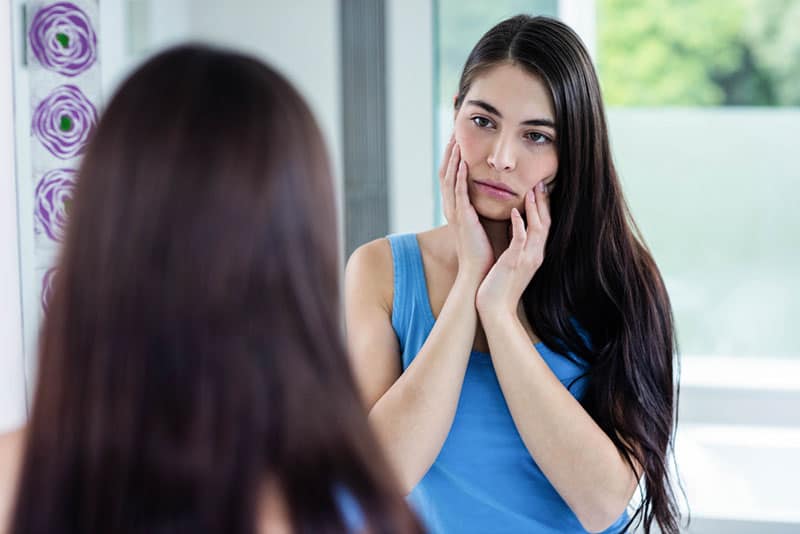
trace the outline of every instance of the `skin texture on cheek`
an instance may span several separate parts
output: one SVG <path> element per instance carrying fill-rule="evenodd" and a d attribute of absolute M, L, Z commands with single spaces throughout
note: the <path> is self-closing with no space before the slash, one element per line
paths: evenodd
<path fill-rule="evenodd" d="M 465 117 L 461 117 L 459 112 L 456 117 L 454 132 L 455 139 L 461 150 L 461 154 L 468 167 L 468 184 L 476 176 L 476 172 L 481 167 L 480 162 L 476 160 L 475 154 L 481 153 L 478 148 L 480 132 L 469 128 L 469 120 Z M 476 201 L 476 197 L 473 186 L 469 186 L 468 191 L 471 202 L 475 205 Z M 481 211 L 478 206 L 475 207 L 480 215 L 484 215 Z"/>
<path fill-rule="evenodd" d="M 486 202 L 475 190 L 472 180 L 477 179 L 495 178 L 487 175 L 491 173 L 486 160 L 486 133 L 474 128 L 469 117 L 462 108 L 456 115 L 454 129 L 455 139 L 461 150 L 462 159 L 466 162 L 468 170 L 468 190 L 469 198 L 479 216 L 494 220 L 505 220 L 510 219 L 512 207 L 520 209 L 524 205 L 523 201 L 513 203 L 507 203 L 506 209 L 497 209 L 504 207 L 496 202 Z"/>
<path fill-rule="evenodd" d="M 555 176 L 558 166 L 558 158 L 554 140 L 555 133 L 553 105 L 549 90 L 539 78 L 513 64 L 501 64 L 476 77 L 463 97 L 454 118 L 454 138 L 459 147 L 462 160 L 467 164 L 469 197 L 479 215 L 495 220 L 508 220 L 514 207 L 524 213 L 525 194 L 543 180 L 549 181 Z M 512 191 L 515 196 L 505 196 L 497 190 L 474 184 L 476 180 L 484 183 L 495 183 Z"/>
<path fill-rule="evenodd" d="M 469 114 L 462 109 L 455 115 L 454 136 L 461 150 L 462 159 L 467 163 L 469 185 L 468 189 L 470 200 L 480 216 L 493 220 L 508 220 L 511 216 L 511 211 L 515 206 L 523 215 L 525 211 L 524 193 L 543 180 L 550 181 L 557 171 L 557 157 L 552 146 L 533 147 L 526 149 L 518 148 L 519 154 L 516 159 L 516 168 L 512 176 L 507 176 L 489 166 L 488 159 L 493 148 L 490 134 L 474 127 Z M 492 201 L 477 192 L 471 183 L 472 179 L 483 180 L 488 179 L 500 181 L 512 187 L 518 196 L 514 201 L 503 202 Z"/>

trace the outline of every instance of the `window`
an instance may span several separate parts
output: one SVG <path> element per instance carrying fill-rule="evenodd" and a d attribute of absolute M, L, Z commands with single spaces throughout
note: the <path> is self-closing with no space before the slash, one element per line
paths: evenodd
<path fill-rule="evenodd" d="M 800 321 L 800 281 L 799 212 L 791 207 L 800 169 L 794 155 L 800 122 L 800 103 L 800 35 L 794 30 L 800 22 L 800 2 L 735 0 L 720 9 L 718 2 L 645 1 L 599 0 L 598 5 L 598 68 L 607 106 L 616 161 L 635 216 L 667 280 L 674 307 L 682 351 L 685 355 L 786 358 L 800 358 L 800 338 L 790 334 L 789 326 Z"/>
<path fill-rule="evenodd" d="M 673 305 L 683 365 L 680 423 L 676 443 L 677 458 L 694 516 L 782 523 L 800 522 L 800 501 L 783 473 L 800 472 L 800 422 L 793 414 L 800 413 L 800 342 L 789 330 L 800 317 L 800 248 L 798 242 L 800 215 L 791 205 L 800 170 L 794 156 L 800 131 L 800 37 L 795 30 L 800 20 L 800 2 L 763 0 L 735 0 L 722 5 L 713 1 L 650 0 L 642 2 L 597 0 L 597 65 L 607 107 L 614 156 L 630 206 L 665 278 Z"/>

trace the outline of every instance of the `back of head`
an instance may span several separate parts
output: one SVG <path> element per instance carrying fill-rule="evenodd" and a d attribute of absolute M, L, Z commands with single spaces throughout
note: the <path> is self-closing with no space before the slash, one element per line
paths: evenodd
<path fill-rule="evenodd" d="M 321 533 L 345 528 L 337 498 L 344 494 L 356 499 L 366 521 L 378 531 L 406 531 L 416 527 L 401 497 L 397 495 L 363 417 L 343 347 L 339 322 L 338 249 L 333 191 L 322 137 L 304 101 L 284 78 L 253 58 L 194 45 L 166 51 L 147 62 L 123 84 L 106 109 L 81 166 L 55 289 L 41 333 L 39 374 L 12 532 L 254 532 L 264 486 L 269 481 L 284 496 L 294 528 Z"/>

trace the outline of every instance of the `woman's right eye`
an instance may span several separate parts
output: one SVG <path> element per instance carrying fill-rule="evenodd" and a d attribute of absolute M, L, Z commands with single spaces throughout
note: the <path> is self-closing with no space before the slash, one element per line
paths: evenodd
<path fill-rule="evenodd" d="M 480 116 L 476 116 L 471 119 L 473 123 L 477 126 L 481 128 L 485 128 L 491 126 L 492 122 L 488 119 L 486 117 Z"/>

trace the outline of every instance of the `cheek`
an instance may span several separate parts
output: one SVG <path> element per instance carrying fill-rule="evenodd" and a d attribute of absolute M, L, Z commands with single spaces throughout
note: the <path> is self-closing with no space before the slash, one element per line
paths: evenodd
<path fill-rule="evenodd" d="M 545 171 L 545 177 L 549 178 L 553 176 L 557 173 L 558 167 L 558 158 L 555 149 L 551 149 L 542 164 L 543 171 Z"/>
<path fill-rule="evenodd" d="M 481 133 L 477 128 L 471 127 L 468 121 L 462 121 L 460 120 L 456 122 L 454 132 L 456 141 L 461 149 L 462 159 L 464 159 L 470 168 L 479 165 L 481 161 L 486 160 L 483 156 L 485 150 L 484 146 L 485 142 Z"/>
<path fill-rule="evenodd" d="M 558 159 L 554 149 L 549 149 L 531 153 L 526 160 L 526 170 L 521 174 L 526 177 L 526 181 L 531 188 L 541 181 L 550 179 L 557 173 L 558 167 Z"/>

